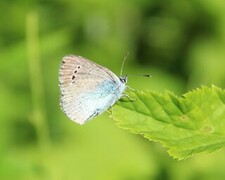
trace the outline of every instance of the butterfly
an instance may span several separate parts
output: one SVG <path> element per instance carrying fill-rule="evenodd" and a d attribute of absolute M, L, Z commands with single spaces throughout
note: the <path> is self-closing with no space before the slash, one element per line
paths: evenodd
<path fill-rule="evenodd" d="M 112 106 L 116 101 L 122 97 L 126 87 L 127 80 L 127 76 L 123 76 L 119 77 L 115 75 L 112 71 L 85 58 L 80 56 L 73 55 L 69 55 L 64 57 L 60 65 L 59 72 L 59 85 L 61 93 L 61 97 L 60 102 L 61 108 L 68 117 L 75 122 L 82 125 L 96 116 L 102 113 Z"/>

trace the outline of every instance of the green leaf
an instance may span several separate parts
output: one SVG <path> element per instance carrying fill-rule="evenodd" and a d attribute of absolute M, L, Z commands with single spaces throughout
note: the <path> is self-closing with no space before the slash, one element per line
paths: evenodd
<path fill-rule="evenodd" d="M 169 149 L 167 150 L 171 156 L 178 159 L 183 159 L 201 152 L 211 152 L 225 146 L 225 91 L 215 86 L 209 87 L 203 87 L 187 93 L 180 97 L 175 96 L 172 92 L 166 92 L 163 94 L 147 91 L 146 92 L 134 91 L 129 90 L 126 94 L 130 97 L 129 101 L 120 100 L 113 108 L 113 113 L 112 117 L 116 120 L 119 127 L 128 130 L 133 133 L 139 134 L 152 141 L 159 142 Z"/>

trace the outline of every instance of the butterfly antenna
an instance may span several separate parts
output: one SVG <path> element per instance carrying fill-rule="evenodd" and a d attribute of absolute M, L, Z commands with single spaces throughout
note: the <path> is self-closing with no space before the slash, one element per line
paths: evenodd
<path fill-rule="evenodd" d="M 122 76 L 125 62 L 126 61 L 128 56 L 129 56 L 129 52 L 127 52 L 127 53 L 123 60 L 122 67 L 121 65 L 120 78 Z"/>
<path fill-rule="evenodd" d="M 125 76 L 136 76 L 149 77 L 149 78 L 152 77 L 150 74 L 128 74 Z"/>

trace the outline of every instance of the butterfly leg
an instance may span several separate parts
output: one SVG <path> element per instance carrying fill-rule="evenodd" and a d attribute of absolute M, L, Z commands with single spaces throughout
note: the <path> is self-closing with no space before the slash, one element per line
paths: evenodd
<path fill-rule="evenodd" d="M 110 118 L 114 117 L 113 116 L 113 110 L 112 105 L 107 111 L 109 114 Z"/>
<path fill-rule="evenodd" d="M 122 98 L 127 98 L 129 102 L 130 101 L 134 101 L 137 100 L 131 97 L 127 94 L 123 94 Z M 127 100 L 122 99 L 125 101 Z"/>
<path fill-rule="evenodd" d="M 136 90 L 130 87 L 131 86 L 126 86 L 127 88 L 134 92 L 136 91 Z"/>

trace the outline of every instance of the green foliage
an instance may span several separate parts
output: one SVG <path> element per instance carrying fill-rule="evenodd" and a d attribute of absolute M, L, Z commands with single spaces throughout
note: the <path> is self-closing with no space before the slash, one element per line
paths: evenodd
<path fill-rule="evenodd" d="M 207 85 L 214 84 L 223 88 L 225 84 L 225 49 L 225 1 L 185 1 L 169 0 L 167 4 L 162 1 L 137 0 L 131 1 L 76 0 L 36 1 L 16 1 L 0 0 L 0 7 L 1 24 L 0 29 L 0 57 L 1 61 L 0 72 L 0 179 L 25 179 L 79 179 L 105 179 L 109 180 L 126 179 L 161 179 L 165 180 L 174 179 L 202 179 L 206 180 L 225 179 L 224 163 L 225 159 L 224 150 L 205 155 L 199 155 L 184 161 L 175 161 L 170 158 L 160 144 L 150 143 L 147 139 L 138 137 L 117 127 L 106 114 L 100 116 L 81 127 L 68 120 L 59 106 L 58 70 L 61 58 L 67 54 L 79 54 L 107 67 L 115 73 L 119 74 L 122 61 L 128 50 L 130 53 L 124 69 L 124 73 L 133 74 L 150 73 L 153 77 L 148 82 L 143 78 L 129 78 L 129 85 L 133 88 L 153 90 L 159 93 L 167 89 L 179 95 L 187 89 L 192 89 L 201 85 Z M 156 124 L 154 128 L 160 128 L 160 122 L 154 120 Z M 136 96 L 132 91 L 129 96 Z"/>
<path fill-rule="evenodd" d="M 118 105 L 113 108 L 113 117 L 121 128 L 126 129 L 136 134 L 139 134 L 150 140 L 162 143 L 168 150 L 169 154 L 175 158 L 183 159 L 201 152 L 210 152 L 225 146 L 225 91 L 215 86 L 209 87 L 204 86 L 179 97 L 175 96 L 172 92 L 165 92 L 164 94 L 160 94 L 148 91 L 144 92 L 136 91 L 129 91 L 128 95 L 135 99 L 131 102 L 123 101 L 117 102 Z"/>

